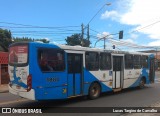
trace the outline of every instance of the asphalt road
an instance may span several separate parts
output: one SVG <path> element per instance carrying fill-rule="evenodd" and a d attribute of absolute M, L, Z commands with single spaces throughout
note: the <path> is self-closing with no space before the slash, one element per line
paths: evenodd
<path fill-rule="evenodd" d="M 117 93 L 108 93 L 102 94 L 100 98 L 95 100 L 90 100 L 86 99 L 83 97 L 65 100 L 60 100 L 40 101 L 33 101 L 18 97 L 13 95 L 9 93 L 5 93 L 3 94 L 6 99 L 7 99 L 8 96 L 8 99 L 14 97 L 16 98 L 16 100 L 7 102 L 5 99 L 5 101 L 0 103 L 0 107 L 37 107 L 41 108 L 48 107 L 46 110 L 50 112 L 50 111 L 54 110 L 54 107 L 139 107 L 150 106 L 150 105 L 155 103 L 160 102 L 160 83 L 155 83 L 155 84 L 148 86 L 143 89 L 133 89 L 127 90 Z M 1 99 L 3 99 L 2 96 L 1 94 Z"/>
<path fill-rule="evenodd" d="M 54 109 L 55 111 L 55 107 L 91 107 L 147 107 L 153 104 L 160 102 L 160 82 L 157 81 L 156 83 L 145 87 L 144 89 L 140 89 L 134 88 L 135 89 L 124 90 L 120 92 L 116 93 L 106 93 L 102 94 L 100 98 L 95 100 L 89 100 L 83 97 L 70 99 L 66 100 L 59 100 L 41 101 L 35 101 L 29 100 L 15 96 L 9 93 L 4 93 L 0 95 L 0 107 L 29 107 L 33 108 L 36 107 L 43 108 L 48 107 L 44 110 L 51 113 Z M 156 74 L 157 77 L 160 78 L 159 74 Z M 115 114 L 112 115 L 121 115 L 118 113 L 119 114 Z"/>

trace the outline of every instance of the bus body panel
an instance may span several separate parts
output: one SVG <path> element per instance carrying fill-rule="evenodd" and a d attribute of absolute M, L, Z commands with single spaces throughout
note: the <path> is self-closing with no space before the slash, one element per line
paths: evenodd
<path fill-rule="evenodd" d="M 32 42 L 28 44 L 28 64 L 24 66 L 16 66 L 9 65 L 9 73 L 11 81 L 9 85 L 9 89 L 10 93 L 34 100 L 38 100 L 59 99 L 64 99 L 76 96 L 88 95 L 90 86 L 92 83 L 97 82 L 100 84 L 101 88 L 101 92 L 105 92 L 112 91 L 117 88 L 125 89 L 126 88 L 130 88 L 134 87 L 139 86 L 140 80 L 144 77 L 146 81 L 146 84 L 150 84 L 152 82 L 150 81 L 154 79 L 154 68 L 151 69 L 150 66 L 151 59 L 154 59 L 154 55 L 152 55 L 148 56 L 148 68 L 132 69 L 126 69 L 124 66 L 125 62 L 124 58 L 125 54 L 124 53 L 118 54 L 114 53 L 111 55 L 112 63 L 112 68 L 108 70 L 101 70 L 99 69 L 94 71 L 90 71 L 86 68 L 85 63 L 85 55 L 86 51 L 93 51 L 88 48 L 76 51 L 74 46 L 72 49 L 67 47 L 49 44 L 36 43 Z M 62 71 L 43 72 L 41 68 L 38 60 L 39 58 L 39 51 L 42 50 L 40 51 L 46 50 L 46 52 L 53 49 L 54 50 L 60 50 L 64 52 L 65 69 Z M 82 67 L 81 68 L 81 72 L 77 73 L 76 72 L 70 73 L 69 72 L 69 63 L 68 58 L 73 56 L 74 60 L 72 63 L 76 63 L 78 67 L 78 64 L 75 59 L 80 58 L 81 63 Z M 115 72 L 113 68 L 113 61 L 117 60 L 122 61 L 120 71 Z M 32 81 L 32 87 L 30 91 L 27 91 L 28 83 L 27 84 L 27 79 L 30 74 Z M 96 52 L 101 53 L 102 51 L 97 50 Z M 17 79 L 17 81 L 13 80 Z M 70 49 L 72 50 L 67 50 Z M 117 77 L 115 76 L 118 75 Z"/>
<path fill-rule="evenodd" d="M 84 92 L 86 96 L 88 93 L 89 88 L 91 84 L 91 83 L 95 82 L 99 82 L 101 86 L 101 91 L 103 92 L 112 91 L 112 84 L 111 86 L 110 82 L 112 78 L 113 77 L 109 76 L 109 73 L 105 72 L 106 73 L 101 73 L 101 71 L 88 71 L 86 68 L 84 71 L 84 79 L 85 87 Z M 104 79 L 104 75 L 106 75 L 105 77 Z M 108 78 L 109 77 L 111 78 Z"/>
<path fill-rule="evenodd" d="M 44 48 L 51 49 L 49 48 L 56 49 L 60 49 L 56 46 L 53 46 L 53 45 L 46 47 L 46 44 L 39 46 L 39 44 L 32 44 L 30 48 L 32 52 L 30 56 L 30 64 L 33 64 L 30 67 L 30 72 L 32 75 L 32 87 L 35 91 L 35 96 L 37 100 L 50 99 L 62 99 L 67 98 L 67 92 L 66 94 L 67 86 L 67 76 L 66 71 L 62 72 L 42 72 L 40 68 L 37 59 L 38 61 L 38 55 L 37 53 L 39 48 Z"/>
<path fill-rule="evenodd" d="M 10 47 L 9 52 L 9 63 L 8 70 L 10 78 L 9 88 L 9 92 L 13 94 L 17 95 L 30 99 L 35 100 L 35 93 L 34 89 L 30 88 L 30 90 L 28 93 L 28 77 L 30 72 L 29 71 L 30 67 L 28 62 L 29 52 L 29 44 L 27 43 L 17 43 L 19 44 L 14 44 Z"/>
<path fill-rule="evenodd" d="M 136 76 L 136 80 L 132 83 L 133 84 L 128 87 L 129 88 L 135 87 L 139 86 L 139 84 L 142 78 L 146 78 L 145 79 L 146 84 L 150 84 L 149 79 L 148 73 L 148 69 L 144 69 L 146 68 L 142 69 L 138 71 L 137 70 L 135 74 Z M 141 75 L 138 75 L 139 74 Z"/>

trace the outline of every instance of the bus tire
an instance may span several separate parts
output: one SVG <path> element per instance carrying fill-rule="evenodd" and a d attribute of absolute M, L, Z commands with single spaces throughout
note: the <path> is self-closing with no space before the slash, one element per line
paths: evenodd
<path fill-rule="evenodd" d="M 139 88 L 142 89 L 145 87 L 145 78 L 141 78 L 139 85 Z"/>
<path fill-rule="evenodd" d="M 96 82 L 95 82 L 93 83 L 92 83 L 89 89 L 89 99 L 94 100 L 92 99 L 96 99 L 100 96 L 101 90 L 100 84 Z"/>

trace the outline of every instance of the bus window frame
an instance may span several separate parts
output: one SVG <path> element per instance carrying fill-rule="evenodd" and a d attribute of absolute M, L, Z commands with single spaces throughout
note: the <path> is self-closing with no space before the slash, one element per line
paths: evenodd
<path fill-rule="evenodd" d="M 99 57 L 99 53 L 97 52 L 90 51 L 86 51 L 85 54 L 85 68 L 90 71 L 98 71 L 99 69 L 99 62 L 100 64 Z M 88 68 L 87 63 L 87 58 L 86 57 L 87 53 L 96 53 L 94 54 L 98 55 L 98 67 L 94 69 L 93 68 L 91 69 Z"/>
<path fill-rule="evenodd" d="M 133 58 L 133 65 L 134 69 L 141 69 L 142 67 L 141 59 L 141 55 L 134 55 Z M 138 59 L 137 61 L 135 57 L 139 57 L 140 59 L 139 58 L 139 62 L 140 63 L 137 63 Z M 139 64 L 137 65 L 141 67 L 137 67 L 136 68 L 137 64 Z"/>
<path fill-rule="evenodd" d="M 112 68 L 112 62 L 111 53 L 101 52 L 100 51 L 99 58 L 99 69 L 103 71 L 107 70 L 111 70 Z M 105 64 L 105 67 L 108 67 L 106 69 L 102 68 L 101 64 L 104 62 L 101 61 L 101 57 L 103 57 L 100 55 L 105 55 L 109 57 L 110 58 L 110 62 L 109 63 L 111 64 L 107 65 L 109 64 Z"/>
<path fill-rule="evenodd" d="M 133 54 L 125 54 L 124 59 L 125 59 L 125 69 L 134 69 L 134 64 L 133 61 L 135 60 L 133 59 L 134 55 Z M 128 59 L 126 59 L 126 56 L 132 56 L 131 62 L 132 62 L 132 67 L 128 67 L 128 64 L 126 65 L 126 63 L 128 63 Z M 126 62 L 127 61 L 127 62 Z"/>
<path fill-rule="evenodd" d="M 66 55 L 65 57 L 65 51 L 63 49 L 53 48 L 44 47 L 40 47 L 38 48 L 37 49 L 37 64 L 39 68 L 42 73 L 52 73 L 61 72 L 65 72 L 66 70 L 66 57 L 65 59 Z M 49 71 L 44 71 L 42 70 L 39 62 L 39 58 L 38 53 L 39 55 L 39 50 L 55 50 L 56 51 L 57 50 L 63 52 L 63 58 L 62 56 L 63 61 L 62 59 L 63 63 L 63 68 L 64 66 L 63 70 L 59 71 L 54 70 L 52 71 L 53 70 Z"/>

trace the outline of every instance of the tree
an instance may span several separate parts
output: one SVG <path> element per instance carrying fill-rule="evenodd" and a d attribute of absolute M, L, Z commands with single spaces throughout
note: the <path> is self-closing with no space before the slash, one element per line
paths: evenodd
<path fill-rule="evenodd" d="M 25 37 L 18 37 L 12 38 L 12 35 L 10 30 L 2 29 L 0 27 L 0 45 L 3 49 L 3 51 L 8 52 L 8 48 L 11 43 L 20 42 L 25 41 L 29 42 L 34 41 L 42 41 L 43 43 L 47 43 L 51 42 L 47 39 L 36 39 Z"/>
<path fill-rule="evenodd" d="M 51 42 L 47 39 L 35 39 L 35 41 L 42 41 L 43 43 L 47 43 Z"/>
<path fill-rule="evenodd" d="M 73 34 L 75 35 L 68 36 L 67 39 L 65 39 L 67 43 L 67 45 L 71 45 L 72 46 L 77 45 L 81 45 L 81 35 L 79 34 Z"/>
<path fill-rule="evenodd" d="M 13 40 L 14 44 L 16 42 L 20 42 L 24 41 L 29 42 L 34 41 L 34 39 L 26 37 L 21 37 L 23 38 L 19 37 L 17 37 L 13 38 Z"/>
<path fill-rule="evenodd" d="M 6 53 L 8 50 L 9 45 L 12 43 L 12 35 L 10 31 L 5 29 L 1 29 L 0 27 L 0 45 L 4 50 Z"/>
<path fill-rule="evenodd" d="M 67 43 L 67 45 L 75 46 L 76 45 L 81 45 L 85 47 L 89 47 L 90 43 L 90 41 L 86 39 L 82 39 L 82 37 L 81 34 L 74 34 L 70 36 L 69 36 L 65 39 Z M 81 41 L 82 40 L 82 43 Z"/>
<path fill-rule="evenodd" d="M 21 37 L 15 37 L 17 38 L 13 38 L 14 42 L 20 42 L 24 41 L 29 42 L 38 41 L 42 41 L 43 43 L 47 43 L 51 42 L 47 39 L 36 39 L 25 37 L 19 38 Z"/>
<path fill-rule="evenodd" d="M 83 47 L 89 47 L 91 43 L 89 40 L 85 39 L 82 40 Z"/>

